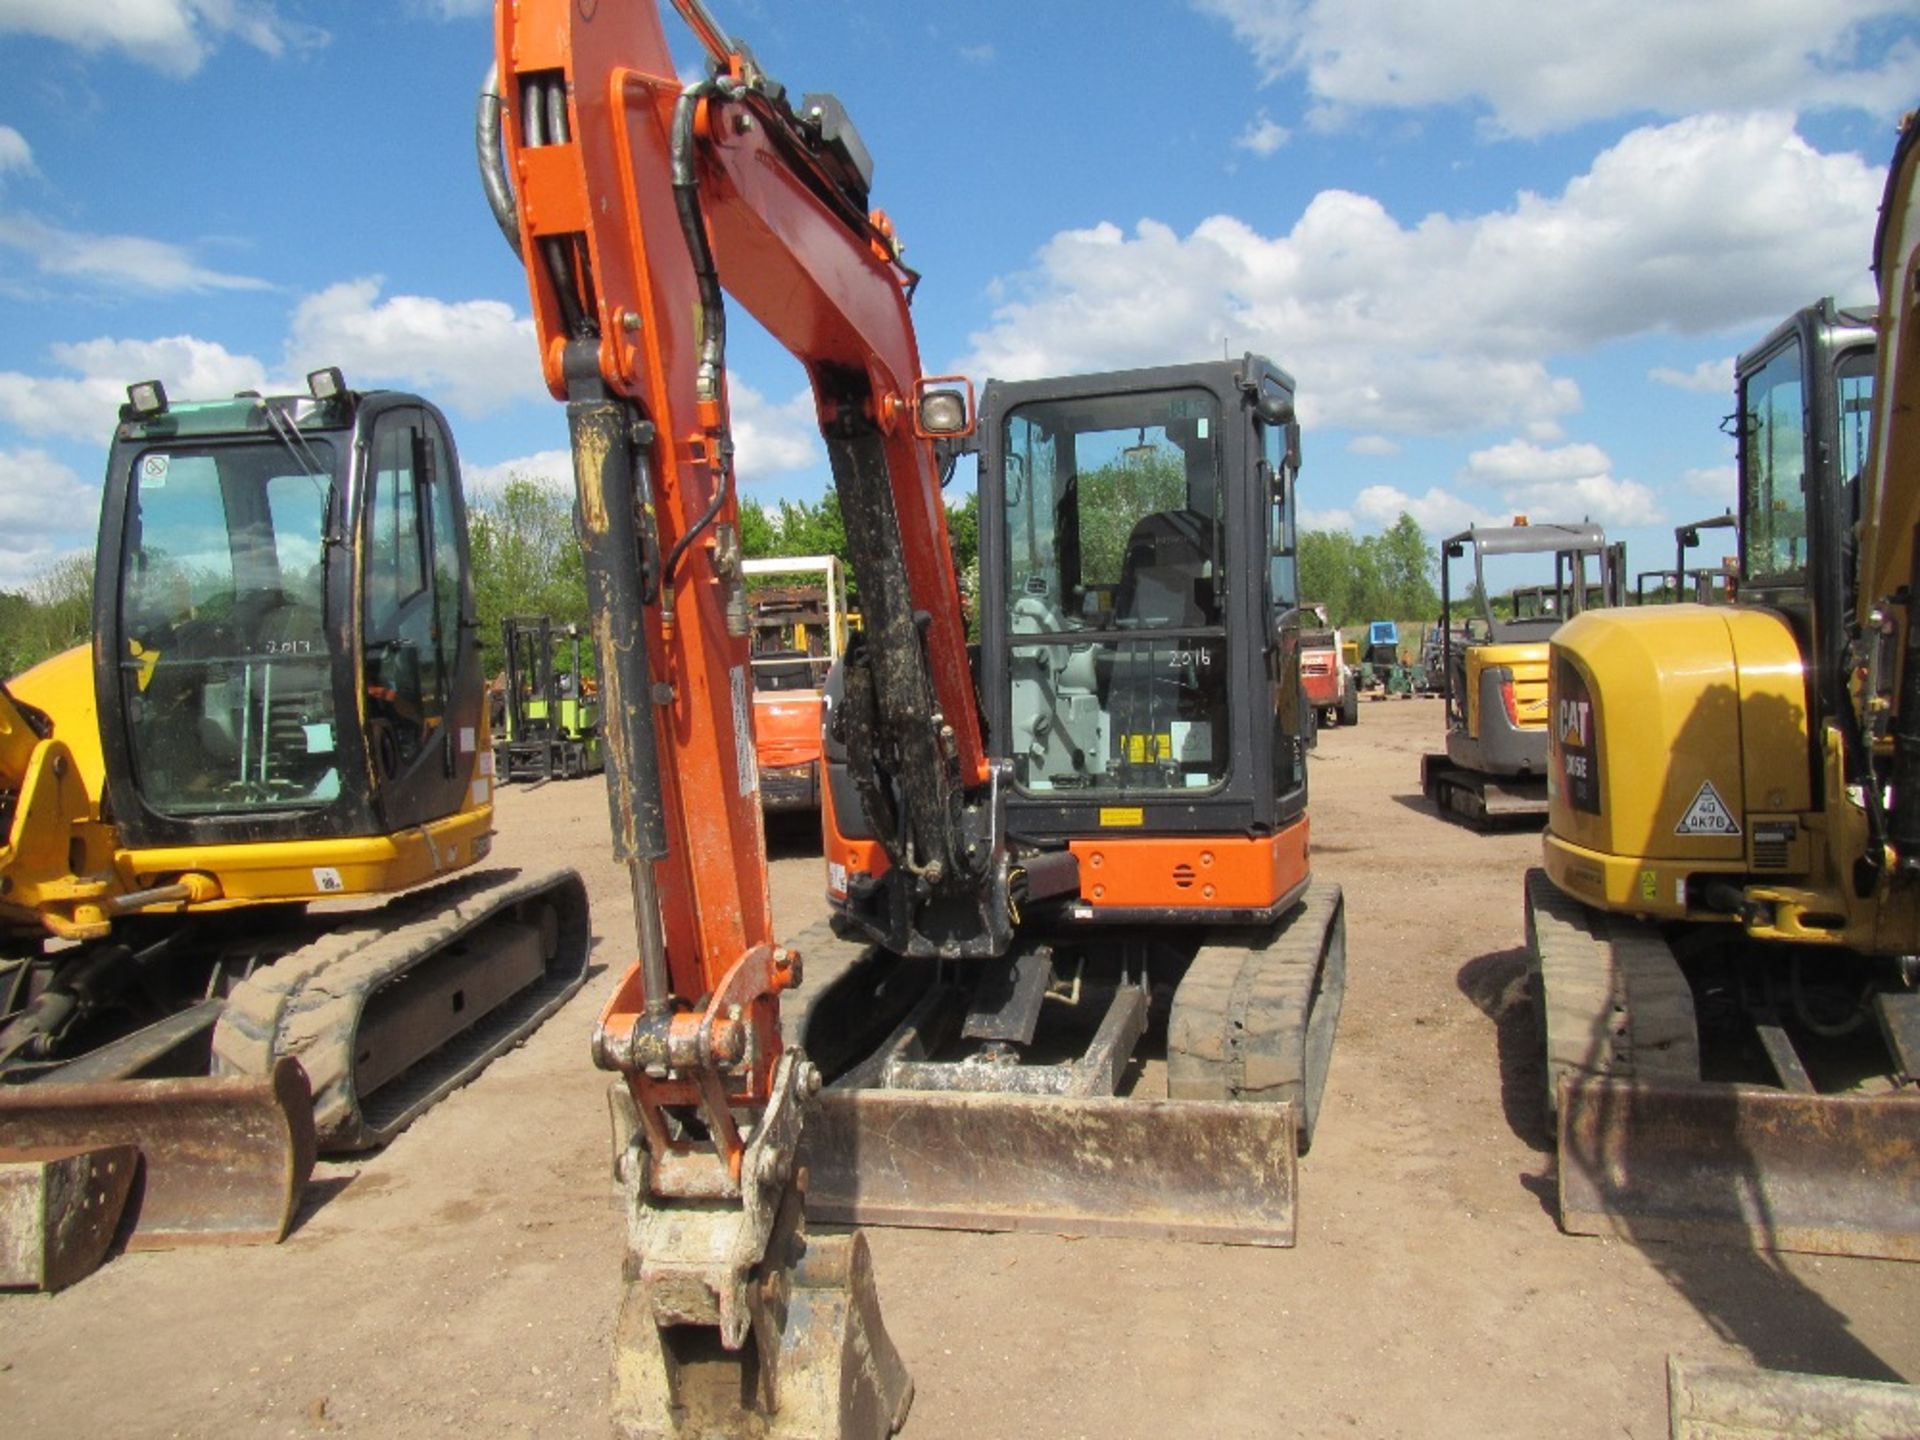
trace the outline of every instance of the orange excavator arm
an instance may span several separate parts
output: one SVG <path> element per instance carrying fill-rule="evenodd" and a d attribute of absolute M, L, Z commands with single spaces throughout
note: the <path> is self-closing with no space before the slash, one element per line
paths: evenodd
<path fill-rule="evenodd" d="M 936 436 L 970 428 L 971 398 L 923 377 L 908 304 L 914 284 L 883 213 L 869 208 L 870 161 L 833 97 L 790 98 L 695 0 L 674 0 L 710 57 L 708 77 L 688 86 L 677 75 L 655 4 L 520 0 L 497 7 L 495 77 L 481 103 L 481 168 L 497 218 L 525 264 L 546 382 L 568 409 L 592 625 L 603 687 L 604 743 L 616 852 L 631 875 L 638 954 L 595 1029 L 595 1061 L 621 1074 L 638 1130 L 627 1160 L 634 1236 L 615 1407 L 638 1430 L 677 1383 L 668 1332 L 713 1325 L 727 1351 L 759 1354 L 762 1409 L 777 1408 L 764 1379 L 782 1342 L 807 1355 L 831 1347 L 780 1339 L 799 1302 L 771 1304 L 766 1277 L 792 1259 L 800 1206 L 793 1180 L 801 1104 L 817 1081 L 780 1034 L 778 994 L 799 979 L 799 957 L 773 943 L 751 727 L 750 636 L 727 409 L 724 287 L 807 367 L 863 590 L 865 650 L 848 661 L 847 721 L 899 885 L 902 951 L 935 944 L 914 932 L 916 907 L 944 901 L 940 943 L 952 943 L 951 901 L 969 899 L 978 918 L 967 953 L 994 953 L 1010 934 L 1007 876 L 941 498 Z M 905 1378 L 881 1331 L 853 1345 L 882 1418 L 902 1418 Z M 859 1295 L 834 1313 L 873 1312 Z M 863 1250 L 840 1277 L 865 1273 Z"/>

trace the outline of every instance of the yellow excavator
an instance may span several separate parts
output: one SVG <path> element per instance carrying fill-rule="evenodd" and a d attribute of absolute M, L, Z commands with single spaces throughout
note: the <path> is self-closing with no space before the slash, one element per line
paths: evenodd
<path fill-rule="evenodd" d="M 1546 811 L 1546 642 L 1567 619 L 1594 604 L 1618 604 L 1622 551 L 1608 544 L 1603 528 L 1592 524 L 1528 524 L 1522 516 L 1513 526 L 1474 526 L 1441 542 L 1441 667 L 1446 723 L 1445 750 L 1422 756 L 1422 793 L 1442 812 L 1483 827 L 1494 822 L 1535 817 Z M 1496 616 L 1487 584 L 1487 560 L 1529 555 L 1553 557 L 1555 584 L 1515 590 L 1509 616 Z M 1461 631 L 1454 626 L 1456 563 L 1470 555 L 1473 569 L 1463 609 L 1477 596 L 1479 615 L 1469 614 Z"/>
<path fill-rule="evenodd" d="M 1736 362 L 1740 567 L 1735 603 L 1604 610 L 1572 619 L 1551 641 L 1548 823 L 1543 866 L 1526 879 L 1526 924 L 1545 1022 L 1550 1103 L 1557 1108 L 1561 1218 L 1568 1232 L 1727 1242 L 1769 1248 L 1920 1260 L 1920 635 L 1915 536 L 1920 517 L 1919 129 L 1909 120 L 1893 160 L 1876 245 L 1880 311 L 1847 310 L 1825 300 L 1791 316 Z"/>
<path fill-rule="evenodd" d="M 130 386 L 107 460 L 94 588 L 94 640 L 0 684 L 0 1178 L 39 1198 L 6 1214 L 38 1216 L 16 1252 L 33 1258 L 0 1283 L 43 1284 L 87 1268 L 71 1248 L 107 1245 L 134 1166 L 132 1245 L 280 1238 L 316 1152 L 376 1146 L 549 1013 L 583 981 L 588 927 L 583 883 L 571 871 L 533 877 L 502 870 L 448 878 L 486 859 L 493 830 L 492 781 L 458 460 L 440 412 L 412 394 L 350 391 L 337 368 L 309 376 L 309 393 L 172 404 L 159 381 Z"/>

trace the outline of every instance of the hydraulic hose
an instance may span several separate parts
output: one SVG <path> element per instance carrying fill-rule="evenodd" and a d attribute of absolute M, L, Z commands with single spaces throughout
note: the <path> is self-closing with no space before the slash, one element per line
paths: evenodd
<path fill-rule="evenodd" d="M 701 308 L 701 343 L 696 380 L 696 396 L 724 404 L 725 350 L 725 304 L 701 209 L 693 157 L 695 118 L 700 102 L 723 92 L 716 81 L 709 79 L 686 86 L 676 104 L 671 135 L 672 183 L 678 215 L 697 282 Z M 673 545 L 662 568 L 663 581 L 670 586 L 681 555 L 718 516 L 733 488 L 733 461 L 730 436 L 723 436 L 713 460 L 719 482 L 704 513 Z"/>
<path fill-rule="evenodd" d="M 489 65 L 479 90 L 475 129 L 476 157 L 483 187 L 492 215 L 517 258 L 522 254 L 516 199 L 506 169 L 502 147 L 501 98 L 498 87 L 497 63 Z"/>

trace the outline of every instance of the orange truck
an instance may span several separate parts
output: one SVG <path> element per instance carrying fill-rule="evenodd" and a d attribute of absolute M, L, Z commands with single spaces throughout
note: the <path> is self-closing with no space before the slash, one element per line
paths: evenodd
<path fill-rule="evenodd" d="M 828 673 L 844 652 L 847 628 L 844 569 L 835 555 L 746 560 L 743 567 L 749 579 L 752 620 L 753 721 L 762 810 L 769 812 L 819 809 L 823 693 Z"/>

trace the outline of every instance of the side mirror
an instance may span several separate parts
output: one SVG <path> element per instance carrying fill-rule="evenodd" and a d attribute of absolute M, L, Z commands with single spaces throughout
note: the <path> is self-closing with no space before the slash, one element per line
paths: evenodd
<path fill-rule="evenodd" d="M 1263 387 L 1253 393 L 1253 402 L 1256 414 L 1266 423 L 1276 425 L 1287 424 L 1294 420 L 1295 411 L 1291 395 L 1268 389 Z"/>

